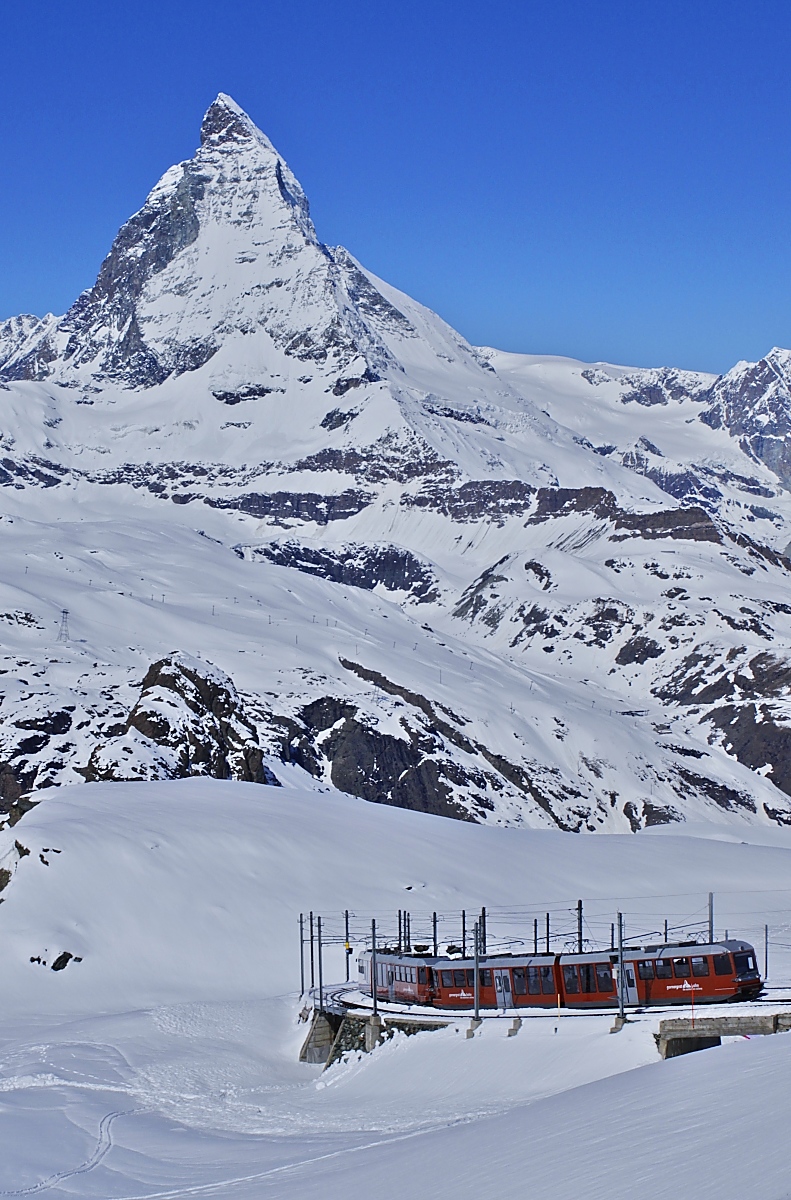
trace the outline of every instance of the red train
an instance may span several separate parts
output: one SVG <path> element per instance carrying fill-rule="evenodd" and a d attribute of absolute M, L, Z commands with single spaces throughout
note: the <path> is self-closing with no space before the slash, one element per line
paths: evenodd
<path fill-rule="evenodd" d="M 710 944 L 685 943 L 624 948 L 624 1005 L 633 1006 L 680 1004 L 705 1003 L 754 999 L 764 987 L 753 946 L 743 941 L 733 939 Z M 618 1006 L 618 953 L 611 950 L 580 953 L 517 955 L 489 955 L 479 962 L 479 1007 L 507 1009 L 538 1006 L 576 1008 Z M 376 952 L 377 997 L 382 1000 L 452 1009 L 472 1008 L 474 1003 L 474 961 L 468 958 L 401 954 L 385 948 Z M 358 958 L 359 986 L 371 995 L 371 950 L 365 950 Z"/>

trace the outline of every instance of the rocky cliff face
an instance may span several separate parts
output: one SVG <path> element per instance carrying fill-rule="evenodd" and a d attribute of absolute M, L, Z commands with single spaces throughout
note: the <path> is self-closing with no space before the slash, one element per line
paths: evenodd
<path fill-rule="evenodd" d="M 320 243 L 301 186 L 270 142 L 226 95 L 207 110 L 196 155 L 168 171 L 116 237 L 95 283 L 62 318 L 19 317 L 0 325 L 0 523 L 5 561 L 0 601 L 0 804 L 8 812 L 49 786 L 95 779 L 171 778 L 195 773 L 272 783 L 271 762 L 286 761 L 363 798 L 479 821 L 607 831 L 689 819 L 785 823 L 791 819 L 790 503 L 786 492 L 790 353 L 776 350 L 721 377 L 516 355 L 471 346 L 437 316 L 366 271 L 346 250 Z"/>

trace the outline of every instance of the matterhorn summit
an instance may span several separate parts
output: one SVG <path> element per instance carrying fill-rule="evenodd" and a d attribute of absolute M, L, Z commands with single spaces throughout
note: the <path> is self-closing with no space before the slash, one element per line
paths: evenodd
<path fill-rule="evenodd" d="M 303 335 L 306 318 L 315 330 L 317 343 L 299 342 L 300 357 L 324 361 L 332 350 L 339 365 L 355 353 L 348 334 L 331 339 L 328 328 L 339 315 L 335 296 L 339 273 L 330 254 L 318 243 L 301 187 L 270 142 L 230 98 L 221 94 L 208 110 L 201 126 L 201 144 L 194 158 L 170 168 L 149 195 L 143 207 L 121 228 L 92 288 L 81 296 L 54 328 L 33 331 L 4 365 L 5 378 L 111 381 L 125 385 L 149 387 L 203 366 L 224 349 L 223 361 L 236 361 L 244 341 L 262 337 L 285 353 Z M 265 352 L 258 346 L 242 353 L 252 369 Z"/>
<path fill-rule="evenodd" d="M 0 591 L 4 700 L 0 713 L 0 811 L 13 815 L 59 784 L 211 775 L 275 785 L 279 763 L 367 800 L 480 822 L 604 832 L 694 820 L 726 824 L 791 824 L 791 505 L 786 488 L 791 369 L 783 349 L 719 377 L 669 367 L 645 369 L 474 347 L 433 312 L 374 276 L 345 249 L 321 243 L 302 188 L 275 147 L 231 98 L 221 93 L 206 111 L 195 156 L 169 169 L 116 237 L 94 283 L 63 316 L 25 314 L 0 323 L 0 473 L 5 572 Z"/>

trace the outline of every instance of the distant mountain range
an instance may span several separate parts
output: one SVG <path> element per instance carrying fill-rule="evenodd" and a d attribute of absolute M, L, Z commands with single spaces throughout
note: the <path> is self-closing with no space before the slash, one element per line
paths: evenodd
<path fill-rule="evenodd" d="M 791 823 L 791 501 L 791 351 L 779 349 L 717 377 L 672 369 L 639 369 L 475 348 L 430 311 L 367 272 L 347 250 L 320 242 L 301 186 L 270 142 L 230 98 L 221 94 L 205 114 L 196 156 L 171 168 L 118 234 L 93 286 L 61 317 L 19 316 L 0 325 L 0 471 L 4 570 L 0 582 L 0 808 L 14 817 L 42 788 L 68 782 L 210 775 L 275 783 L 279 758 L 368 800 L 491 823 L 611 832 L 679 821 Z"/>

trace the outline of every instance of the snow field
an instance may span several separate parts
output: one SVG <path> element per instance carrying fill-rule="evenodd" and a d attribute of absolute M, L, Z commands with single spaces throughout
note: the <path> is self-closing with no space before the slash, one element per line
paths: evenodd
<path fill-rule="evenodd" d="M 0 1196 L 42 1193 L 65 1197 L 300 1196 L 395 1196 L 398 1179 L 416 1173 L 441 1199 L 478 1194 L 486 1178 L 506 1197 L 524 1194 L 525 1180 L 566 1200 L 584 1184 L 591 1196 L 673 1196 L 675 1155 L 683 1151 L 694 1164 L 696 1195 L 735 1196 L 747 1178 L 780 1200 L 778 1151 L 773 1143 L 789 1113 L 785 1082 L 791 1038 L 752 1039 L 682 1060 L 658 1062 L 650 1021 L 639 1020 L 610 1036 L 611 1018 L 566 1012 L 527 1019 L 516 1037 L 507 1037 L 508 1021 L 488 1020 L 473 1040 L 466 1040 L 467 1019 L 412 1038 L 398 1035 L 370 1056 L 354 1056 L 325 1072 L 297 1061 L 307 1027 L 299 1024 L 297 913 L 313 908 L 334 927 L 347 906 L 358 930 L 374 915 L 381 930 L 395 926 L 395 909 L 409 906 L 417 918 L 490 905 L 490 939 L 508 933 L 519 906 L 570 903 L 570 884 L 600 927 L 611 904 L 621 905 L 633 927 L 662 907 L 704 905 L 706 888 L 716 891 L 719 925 L 739 914 L 757 925 L 770 911 L 781 942 L 779 919 L 791 856 L 791 837 L 764 828 L 757 844 L 663 834 L 588 838 L 545 831 L 486 828 L 364 803 L 319 785 L 297 769 L 276 764 L 283 788 L 195 779 L 171 783 L 88 785 L 54 790 L 13 829 L 0 834 L 0 863 L 17 864 L 0 909 L 0 960 L 4 964 L 0 1050 Z M 29 959 L 65 949 L 83 958 L 57 973 Z M 772 983 L 791 983 L 791 956 L 773 947 Z M 328 947 L 325 979 L 342 980 L 342 948 Z M 623 1144 L 626 1174 L 611 1169 Z M 716 1160 L 718 1174 L 698 1173 L 699 1164 Z M 19 859 L 12 845 L 18 839 L 31 853 Z"/>

